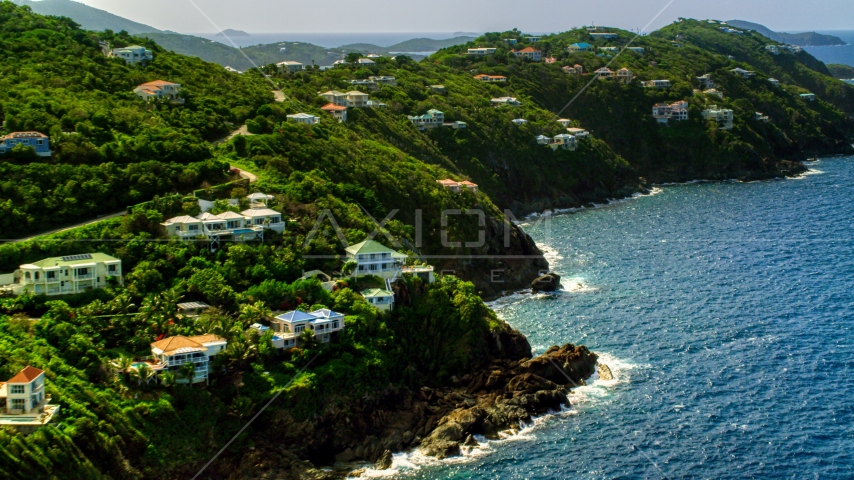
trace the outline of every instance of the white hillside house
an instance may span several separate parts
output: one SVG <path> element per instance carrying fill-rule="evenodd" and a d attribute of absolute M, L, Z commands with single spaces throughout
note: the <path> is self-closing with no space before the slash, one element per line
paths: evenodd
<path fill-rule="evenodd" d="M 13 428 L 24 434 L 32 433 L 40 427 L 50 422 L 59 409 L 59 406 L 49 404 L 50 397 L 45 393 L 45 378 L 44 371 L 31 366 L 27 366 L 5 382 L 0 382 L 0 427 L 8 427 Z"/>
<path fill-rule="evenodd" d="M 315 116 L 307 113 L 299 112 L 301 113 L 287 115 L 288 120 L 296 123 L 300 123 L 308 125 L 314 125 L 320 121 L 320 117 Z"/>
<path fill-rule="evenodd" d="M 725 130 L 731 130 L 734 126 L 734 110 L 720 108 L 716 105 L 713 105 L 703 111 L 702 115 L 706 119 L 716 121 L 720 129 Z"/>
<path fill-rule="evenodd" d="M 288 349 L 298 346 L 300 342 L 299 338 L 304 331 L 308 330 L 313 332 L 316 339 L 322 343 L 330 342 L 334 334 L 345 328 L 344 315 L 328 309 L 319 309 L 309 313 L 301 310 L 290 311 L 275 317 L 271 323 L 271 327 L 275 333 L 274 346 L 277 338 L 282 340 L 281 348 Z"/>
<path fill-rule="evenodd" d="M 345 249 L 347 260 L 356 262 L 356 267 L 353 273 L 354 277 L 369 275 L 374 275 L 384 278 L 393 278 L 399 274 L 406 258 L 406 255 L 386 247 L 378 242 L 371 240 L 366 241 L 353 245 Z"/>
<path fill-rule="evenodd" d="M 294 61 L 284 61 L 276 64 L 278 70 L 284 73 L 288 73 L 292 74 L 303 70 L 304 66 L 302 63 Z"/>
<path fill-rule="evenodd" d="M 58 295 L 73 294 L 108 286 L 110 282 L 122 283 L 122 275 L 121 260 L 102 253 L 89 253 L 59 257 L 52 257 L 29 264 L 22 265 L 14 272 L 10 274 L 0 275 L 0 292 L 6 292 L 16 295 L 27 293 L 38 295 Z"/>
<path fill-rule="evenodd" d="M 165 371 L 169 371 L 175 374 L 177 383 L 193 384 L 208 381 L 211 362 L 214 357 L 226 349 L 228 341 L 216 335 L 209 334 L 188 337 L 182 336 L 168 337 L 151 344 L 151 351 L 156 363 L 150 365 L 151 370 L 158 374 Z M 188 363 L 193 365 L 193 378 L 187 378 L 184 374 L 187 368 L 183 366 Z"/>
<path fill-rule="evenodd" d="M 143 65 L 153 60 L 153 55 L 152 51 L 144 47 L 137 45 L 132 45 L 125 47 L 112 49 L 110 56 L 123 59 L 128 65 L 136 65 L 138 64 Z"/>
<path fill-rule="evenodd" d="M 216 215 L 205 213 L 195 217 L 185 215 L 171 218 L 165 221 L 162 225 L 165 229 L 168 236 L 177 237 L 184 241 L 203 240 L 209 242 L 212 251 L 217 250 L 223 242 L 242 242 L 256 240 L 263 241 L 265 228 L 280 233 L 284 232 L 286 225 L 280 212 L 267 208 L 263 204 L 255 203 L 252 208 L 243 211 L 239 213 L 229 211 Z"/>
<path fill-rule="evenodd" d="M 418 116 L 409 116 L 408 118 L 419 130 L 423 131 L 440 127 L 444 124 L 444 113 L 435 109 L 431 109 L 426 114 Z"/>
<path fill-rule="evenodd" d="M 157 80 L 140 85 L 134 89 L 134 93 L 139 97 L 148 102 L 154 100 L 166 100 L 178 103 L 183 103 L 184 99 L 179 96 L 182 86 L 181 84 L 161 80 Z"/>

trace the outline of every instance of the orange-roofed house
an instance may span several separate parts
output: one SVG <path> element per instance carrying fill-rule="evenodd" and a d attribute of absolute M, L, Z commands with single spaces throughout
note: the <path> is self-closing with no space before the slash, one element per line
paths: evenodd
<path fill-rule="evenodd" d="M 507 81 L 507 77 L 503 76 L 492 76 L 485 74 L 481 74 L 473 77 L 474 79 L 486 82 L 498 83 L 502 83 Z"/>
<path fill-rule="evenodd" d="M 450 179 L 445 179 L 436 181 L 443 187 L 453 192 L 457 193 L 461 192 L 461 187 L 460 183 Z"/>
<path fill-rule="evenodd" d="M 49 397 L 45 393 L 45 377 L 43 371 L 31 366 L 27 366 L 5 382 L 0 382 L 0 426 L 11 426 L 24 433 L 30 433 L 50 421 L 55 413 L 59 410 L 58 406 L 48 404 Z"/>
<path fill-rule="evenodd" d="M 164 99 L 176 102 L 183 103 L 183 99 L 179 97 L 182 85 L 161 80 L 157 80 L 140 85 L 134 89 L 134 93 L 141 98 L 147 101 L 154 99 Z"/>
<path fill-rule="evenodd" d="M 542 52 L 532 47 L 527 47 L 523 49 L 519 50 L 512 51 L 515 56 L 529 59 L 533 61 L 541 61 L 542 57 Z"/>
<path fill-rule="evenodd" d="M 329 103 L 321 108 L 321 110 L 327 112 L 335 118 L 340 122 L 346 122 L 347 118 L 347 107 L 342 105 L 336 105 L 333 103 Z"/>
<path fill-rule="evenodd" d="M 179 383 L 197 383 L 207 381 L 212 357 L 225 350 L 228 341 L 216 335 L 208 334 L 188 337 L 184 336 L 168 337 L 151 344 L 152 355 L 159 362 L 152 370 L 159 371 L 171 371 L 175 373 Z M 182 377 L 182 366 L 188 363 L 192 363 L 194 367 L 194 376 L 192 380 Z"/>
<path fill-rule="evenodd" d="M 469 181 L 461 181 L 463 182 L 459 182 L 459 185 L 467 190 L 474 192 L 478 192 L 478 185 Z"/>

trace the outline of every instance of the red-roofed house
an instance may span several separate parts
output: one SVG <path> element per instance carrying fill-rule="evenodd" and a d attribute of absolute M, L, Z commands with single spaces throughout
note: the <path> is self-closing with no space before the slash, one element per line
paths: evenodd
<path fill-rule="evenodd" d="M 38 413 L 42 411 L 46 400 L 44 390 L 44 372 L 38 368 L 27 366 L 0 387 L 0 403 L 4 407 L 1 411 L 7 415 L 18 415 Z"/>
<path fill-rule="evenodd" d="M 346 122 L 347 118 L 347 106 L 336 105 L 332 103 L 328 103 L 320 109 L 330 114 L 340 122 Z"/>
<path fill-rule="evenodd" d="M 533 61 L 540 61 L 542 58 L 542 52 L 532 47 L 527 47 L 520 50 L 514 50 L 513 53 L 515 56 L 520 57 L 527 58 Z"/>

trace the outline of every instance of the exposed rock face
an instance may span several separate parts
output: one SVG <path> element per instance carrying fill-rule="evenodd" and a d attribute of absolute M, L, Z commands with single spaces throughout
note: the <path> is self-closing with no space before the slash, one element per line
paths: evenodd
<path fill-rule="evenodd" d="M 569 390 L 576 385 L 581 385 L 594 371 L 598 357 L 583 346 L 566 345 L 549 349 L 543 356 L 531 359 L 529 346 L 523 335 L 508 328 L 494 334 L 492 349 L 500 354 L 482 368 L 455 380 L 453 385 L 441 388 L 423 387 L 419 390 L 391 389 L 345 402 L 329 401 L 323 414 L 307 420 L 298 421 L 285 409 L 271 410 L 262 421 L 257 422 L 252 438 L 255 449 L 243 452 L 241 456 L 224 459 L 217 464 L 217 478 L 313 479 L 342 478 L 354 467 L 320 471 L 317 466 L 332 465 L 336 462 L 372 462 L 378 469 L 391 466 L 391 452 L 418 448 L 425 454 L 441 458 L 457 455 L 477 444 L 474 434 L 496 439 L 501 431 L 519 428 L 521 423 L 569 404 Z"/>
<path fill-rule="evenodd" d="M 553 273 L 549 273 L 536 279 L 531 284 L 532 292 L 554 292 L 561 288 L 560 278 L 561 279 L 560 275 Z"/>

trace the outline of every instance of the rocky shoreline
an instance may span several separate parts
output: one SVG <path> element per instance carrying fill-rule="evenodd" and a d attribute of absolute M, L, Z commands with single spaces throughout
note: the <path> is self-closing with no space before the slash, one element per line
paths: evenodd
<path fill-rule="evenodd" d="M 490 335 L 491 361 L 476 371 L 455 379 L 448 385 L 436 388 L 424 387 L 416 390 L 393 388 L 354 400 L 332 401 L 322 414 L 311 419 L 298 421 L 286 410 L 276 411 L 253 436 L 252 447 L 243 450 L 241 455 L 220 463 L 215 478 L 308 479 L 334 479 L 358 475 L 367 463 L 381 469 L 390 467 L 392 452 L 415 451 L 440 459 L 458 455 L 477 444 L 475 436 L 497 439 L 502 431 L 515 430 L 535 417 L 569 406 L 570 388 L 582 385 L 595 372 L 598 356 L 583 346 L 566 345 L 552 347 L 543 355 L 533 358 L 526 338 L 505 324 L 504 328 Z"/>

